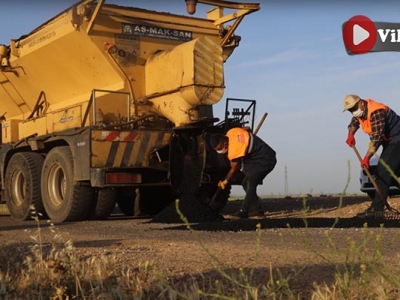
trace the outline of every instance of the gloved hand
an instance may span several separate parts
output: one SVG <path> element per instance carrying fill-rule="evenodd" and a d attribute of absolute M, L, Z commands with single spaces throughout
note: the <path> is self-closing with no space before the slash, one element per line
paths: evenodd
<path fill-rule="evenodd" d="M 226 180 L 222 181 L 219 181 L 218 186 L 220 189 L 224 190 L 229 182 Z"/>
<path fill-rule="evenodd" d="M 366 156 L 362 159 L 361 164 L 361 168 L 367 167 L 365 168 L 369 169 L 370 165 L 369 160 L 370 162 L 370 158 L 367 156 Z"/>
<path fill-rule="evenodd" d="M 355 134 L 349 133 L 347 139 L 346 138 L 346 143 L 351 147 L 355 146 L 356 143 L 354 135 Z"/>

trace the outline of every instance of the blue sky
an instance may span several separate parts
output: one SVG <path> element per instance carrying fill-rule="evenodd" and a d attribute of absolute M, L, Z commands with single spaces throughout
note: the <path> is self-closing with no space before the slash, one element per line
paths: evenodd
<path fill-rule="evenodd" d="M 252 99 L 257 100 L 256 125 L 265 111 L 269 114 L 258 134 L 277 151 L 278 163 L 275 170 L 267 177 L 259 190 L 259 195 L 284 194 L 285 178 L 287 178 L 289 193 L 338 193 L 343 192 L 350 174 L 350 181 L 347 192 L 359 193 L 359 163 L 352 149 L 345 144 L 350 113 L 342 111 L 342 100 L 346 94 L 353 93 L 385 103 L 400 114 L 400 53 L 390 52 L 348 56 L 342 42 L 341 25 L 351 17 L 360 14 L 367 16 L 374 21 L 399 22 L 400 1 L 300 1 L 269 1 L 261 0 L 261 10 L 245 17 L 235 34 L 242 36 L 241 44 L 225 64 L 225 78 L 226 88 L 224 97 Z M 39 1 L 15 0 L 0 2 L 0 43 L 8 45 L 11 38 L 18 38 L 76 2 L 68 0 L 60 1 Z M 107 2 L 181 14 L 185 14 L 185 4 L 183 0 L 164 1 L 154 0 L 113 0 Z M 368 137 L 360 130 L 356 135 L 357 147 L 363 157 L 367 149 Z M 222 100 L 215 108 L 215 115 L 222 118 L 225 104 Z M 204 18 L 206 8 L 199 3 L 196 16 Z"/>

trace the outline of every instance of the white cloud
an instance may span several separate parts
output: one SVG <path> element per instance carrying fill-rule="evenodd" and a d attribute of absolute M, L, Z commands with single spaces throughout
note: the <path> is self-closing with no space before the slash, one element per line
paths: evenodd
<path fill-rule="evenodd" d="M 263 59 L 250 61 L 241 63 L 236 65 L 236 67 L 250 67 L 255 66 L 266 65 L 285 64 L 294 60 L 303 59 L 307 59 L 313 56 L 307 51 L 298 51 L 293 49 L 285 51 L 276 54 Z"/>
<path fill-rule="evenodd" d="M 339 81 L 343 81 L 354 80 L 362 78 L 368 75 L 372 75 L 372 74 L 376 75 L 382 73 L 394 71 L 398 72 L 400 65 L 400 60 L 384 63 L 375 63 L 369 66 L 363 67 L 348 65 L 341 67 L 333 67 L 329 70 L 332 72 L 339 73 L 332 76 L 330 76 L 330 80 Z M 372 55 L 371 53 L 367 55 Z"/>

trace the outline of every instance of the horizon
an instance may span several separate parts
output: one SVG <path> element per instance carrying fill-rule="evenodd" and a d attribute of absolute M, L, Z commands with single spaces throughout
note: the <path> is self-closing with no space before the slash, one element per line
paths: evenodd
<path fill-rule="evenodd" d="M 354 15 L 365 15 L 374 21 L 400 22 L 397 12 L 400 8 L 400 3 L 395 1 L 358 1 L 330 3 L 313 1 L 306 1 L 301 5 L 294 1 L 260 1 L 261 10 L 246 16 L 236 31 L 242 38 L 239 46 L 225 64 L 225 93 L 222 100 L 213 108 L 216 117 L 223 116 L 226 98 L 257 99 L 256 125 L 264 113 L 269 113 L 258 135 L 277 152 L 278 165 L 265 179 L 263 185 L 259 187 L 259 194 L 306 194 L 313 190 L 326 194 L 351 193 L 358 193 L 360 165 L 352 149 L 345 144 L 347 136 L 347 126 L 351 118 L 350 114 L 342 111 L 342 99 L 348 94 L 357 94 L 362 98 L 370 98 L 386 104 L 395 111 L 400 112 L 399 92 L 397 76 L 397 70 L 400 65 L 400 54 L 395 52 L 375 53 L 351 56 L 346 53 L 342 38 L 342 24 Z M 0 4 L 2 15 L 0 23 L 4 29 L 0 34 L 0 43 L 8 45 L 10 39 L 15 39 L 29 32 L 49 19 L 77 2 L 69 0 L 58 2 L 17 0 Z M 186 15 L 185 1 L 142 1 L 114 0 L 107 2 Z M 357 147 L 362 156 L 367 151 L 368 137 L 360 129 L 356 135 Z M 205 8 L 200 3 L 194 17 L 205 17 Z M 241 187 L 234 187 L 232 193 L 241 193 Z"/>

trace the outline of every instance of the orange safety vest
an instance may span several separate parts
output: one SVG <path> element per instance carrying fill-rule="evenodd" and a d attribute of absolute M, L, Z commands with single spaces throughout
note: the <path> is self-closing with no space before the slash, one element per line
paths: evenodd
<path fill-rule="evenodd" d="M 229 139 L 228 150 L 228 159 L 231 161 L 238 158 L 245 156 L 247 153 L 251 137 L 250 138 L 250 133 L 246 130 L 242 128 L 231 128 L 226 134 L 226 135 Z"/>
<path fill-rule="evenodd" d="M 357 118 L 361 126 L 363 131 L 369 135 L 372 134 L 371 119 L 370 121 L 371 114 L 375 111 L 379 109 L 385 109 L 386 113 L 388 111 L 388 107 L 385 105 L 381 103 L 374 101 L 370 99 L 366 99 L 368 110 L 367 116 L 365 120 L 361 119 L 362 118 Z"/>

